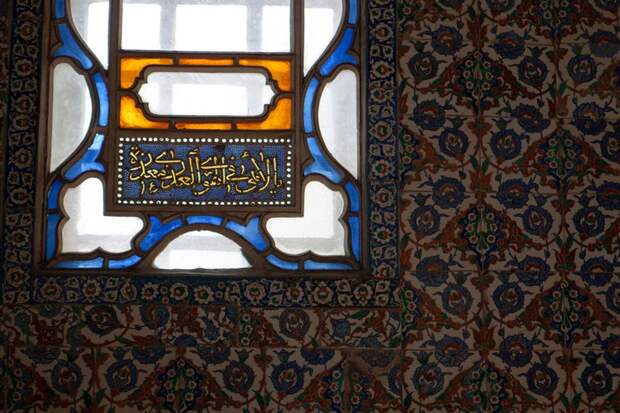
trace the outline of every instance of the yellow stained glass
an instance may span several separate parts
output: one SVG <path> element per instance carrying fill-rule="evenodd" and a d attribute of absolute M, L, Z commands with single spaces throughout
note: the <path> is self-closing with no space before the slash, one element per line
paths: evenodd
<path fill-rule="evenodd" d="M 194 123 L 180 122 L 175 125 L 177 130 L 228 130 L 232 129 L 232 123 Z"/>
<path fill-rule="evenodd" d="M 188 65 L 211 66 L 232 66 L 234 63 L 233 59 L 215 59 L 193 58 L 179 58 L 179 65 Z"/>
<path fill-rule="evenodd" d="M 141 108 L 139 108 L 135 99 L 129 96 L 121 96 L 120 101 L 120 110 L 119 123 L 121 128 L 128 129 L 168 129 L 169 125 L 167 122 L 158 122 L 152 121 L 146 118 Z"/>
<path fill-rule="evenodd" d="M 173 65 L 173 58 L 122 58 L 120 65 L 120 80 L 121 88 L 128 89 L 132 86 L 137 78 L 145 67 L 153 65 Z"/>
<path fill-rule="evenodd" d="M 243 130 L 287 130 L 291 128 L 292 124 L 292 98 L 280 98 L 277 103 L 275 108 L 271 111 L 266 119 L 260 122 L 239 122 L 237 125 L 238 129 Z"/>
<path fill-rule="evenodd" d="M 292 73 L 290 61 L 278 60 L 270 60 L 248 59 L 240 59 L 239 64 L 243 66 L 254 66 L 263 67 L 269 71 L 272 77 L 277 83 L 280 90 L 284 92 L 288 92 L 292 91 Z"/>

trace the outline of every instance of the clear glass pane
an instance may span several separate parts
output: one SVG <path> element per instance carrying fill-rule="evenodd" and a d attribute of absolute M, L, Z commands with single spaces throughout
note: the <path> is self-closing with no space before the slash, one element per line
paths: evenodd
<path fill-rule="evenodd" d="M 71 17 L 76 29 L 81 37 L 105 69 L 108 65 L 108 37 L 109 5 L 109 1 L 105 0 L 70 0 Z"/>
<path fill-rule="evenodd" d="M 358 178 L 359 148 L 359 109 L 358 80 L 356 74 L 351 70 L 342 70 L 335 79 L 326 85 L 322 93 L 319 106 L 319 124 L 322 137 L 326 146 L 335 159 L 355 177 Z"/>
<path fill-rule="evenodd" d="M 345 255 L 345 230 L 339 219 L 344 211 L 344 199 L 340 192 L 333 191 L 320 182 L 312 181 L 305 186 L 304 199 L 304 216 L 299 218 L 272 218 L 267 221 L 266 228 L 280 251 L 291 254 L 299 254 L 311 251 L 319 255 L 330 256 Z"/>
<path fill-rule="evenodd" d="M 343 4 L 342 0 L 305 0 L 304 23 L 304 74 L 307 74 L 329 45 L 336 34 L 340 25 L 342 19 L 343 9 Z"/>
<path fill-rule="evenodd" d="M 263 113 L 266 105 L 270 103 L 274 93 L 273 89 L 267 83 L 267 79 L 263 73 L 181 72 L 153 72 L 147 76 L 147 82 L 140 89 L 139 94 L 148 105 L 151 112 L 160 115 L 185 116 L 257 116 Z"/>
<path fill-rule="evenodd" d="M 86 78 L 75 71 L 69 63 L 60 63 L 54 67 L 52 75 L 52 115 L 50 161 L 50 171 L 53 171 L 71 155 L 85 138 L 92 116 L 92 103 Z"/>
<path fill-rule="evenodd" d="M 118 253 L 127 251 L 131 249 L 131 240 L 143 227 L 143 222 L 140 218 L 128 217 L 112 217 L 103 215 L 104 206 L 103 189 L 103 184 L 101 180 L 96 178 L 88 178 L 77 187 L 68 189 L 64 196 L 62 204 L 69 219 L 64 225 L 62 231 L 62 246 L 61 251 L 65 253 L 74 252 L 88 253 L 99 248 L 112 253 Z"/>
<path fill-rule="evenodd" d="M 162 8 L 157 1 L 148 2 L 128 1 L 124 1 L 123 6 L 122 29 L 122 48 L 128 50 L 158 50 L 161 48 L 160 35 L 161 26 Z"/>
<path fill-rule="evenodd" d="M 214 269 L 230 269 L 249 268 L 251 266 L 242 253 L 240 246 L 228 238 L 218 233 L 209 231 L 193 231 L 182 235 L 171 241 L 161 253 L 156 258 L 153 263 L 156 268 L 171 270 Z"/>
<path fill-rule="evenodd" d="M 190 2 L 183 0 L 123 0 L 123 36 L 122 45 L 124 49 L 216 52 L 228 51 L 233 52 L 290 52 L 291 23 L 290 0 L 195 0 Z M 151 18 L 147 24 L 139 13 L 129 12 L 134 8 L 144 8 L 157 7 L 162 9 L 156 25 L 150 26 L 148 33 L 142 30 L 147 25 L 151 24 Z M 156 37 L 162 40 L 156 44 L 150 37 L 155 26 L 158 32 Z"/>

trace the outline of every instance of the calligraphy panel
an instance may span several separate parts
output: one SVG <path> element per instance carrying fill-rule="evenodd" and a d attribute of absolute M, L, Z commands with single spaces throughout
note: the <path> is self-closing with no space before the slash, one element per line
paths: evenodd
<path fill-rule="evenodd" d="M 163 206 L 167 205 L 188 206 L 281 206 L 293 204 L 293 149 L 291 140 L 287 138 L 182 138 L 128 137 L 121 138 L 118 147 L 116 202 L 125 205 Z"/>

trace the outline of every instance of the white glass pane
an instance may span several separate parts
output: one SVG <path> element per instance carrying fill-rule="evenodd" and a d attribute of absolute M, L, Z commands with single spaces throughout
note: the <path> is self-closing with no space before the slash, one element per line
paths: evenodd
<path fill-rule="evenodd" d="M 262 50 L 277 51 L 288 51 L 290 48 L 290 8 L 286 6 L 267 6 L 263 8 L 262 17 L 263 17 L 262 30 Z"/>
<path fill-rule="evenodd" d="M 60 63 L 54 67 L 52 77 L 52 116 L 50 162 L 50 171 L 54 170 L 73 153 L 84 139 L 90 123 L 92 114 L 92 103 L 86 78 L 76 72 L 69 63 Z"/>
<path fill-rule="evenodd" d="M 150 112 L 160 115 L 185 116 L 257 116 L 262 114 L 274 95 L 274 91 L 267 83 L 267 79 L 263 73 L 181 72 L 153 72 L 147 76 L 147 82 L 141 86 L 139 93 L 144 102 L 148 103 Z"/>
<path fill-rule="evenodd" d="M 291 254 L 299 254 L 311 251 L 319 255 L 329 256 L 344 255 L 345 251 L 345 230 L 339 219 L 344 211 L 344 200 L 341 193 L 333 191 L 320 182 L 312 181 L 305 186 L 304 197 L 304 216 L 299 218 L 272 218 L 267 221 L 266 228 L 273 239 L 277 248 L 283 252 Z"/>
<path fill-rule="evenodd" d="M 358 80 L 356 74 L 350 70 L 341 70 L 335 79 L 326 85 L 322 93 L 319 106 L 319 124 L 322 137 L 326 146 L 335 159 L 355 177 L 358 178 L 359 149 L 359 109 Z"/>
<path fill-rule="evenodd" d="M 112 217 L 103 215 L 104 206 L 103 189 L 103 184 L 101 180 L 96 178 L 88 178 L 79 185 L 66 191 L 62 204 L 69 219 L 64 225 L 62 231 L 62 253 L 77 252 L 88 253 L 99 248 L 112 253 L 118 253 L 127 251 L 131 249 L 131 239 L 143 228 L 143 222 L 140 218 L 128 217 Z"/>
<path fill-rule="evenodd" d="M 232 269 L 247 268 L 251 266 L 242 253 L 240 246 L 228 238 L 220 234 L 209 231 L 193 231 L 182 235 L 170 242 L 162 252 L 158 255 L 154 261 L 154 266 L 159 269 L 178 270 L 207 269 Z"/>
<path fill-rule="evenodd" d="M 291 25 L 290 0 L 252 0 L 248 1 L 230 0 L 123 0 L 123 48 L 128 49 L 212 52 L 290 52 Z M 130 14 L 128 6 L 150 6 L 161 7 L 161 20 L 157 22 L 158 38 L 162 40 L 155 45 L 147 35 L 139 32 L 147 24 L 139 14 Z M 130 34 L 135 41 L 127 43 L 125 39 Z"/>
<path fill-rule="evenodd" d="M 80 36 L 100 62 L 104 68 L 107 68 L 108 62 L 108 37 L 109 5 L 109 1 L 105 0 L 71 0 L 70 7 L 72 20 Z"/>
<path fill-rule="evenodd" d="M 125 1 L 123 5 L 122 34 L 122 47 L 126 50 L 156 50 L 160 49 L 161 8 L 158 4 L 138 3 L 133 4 L 131 1 Z"/>
<path fill-rule="evenodd" d="M 343 8 L 342 0 L 305 0 L 304 23 L 304 74 L 307 74 L 329 45 L 336 34 L 342 20 Z"/>

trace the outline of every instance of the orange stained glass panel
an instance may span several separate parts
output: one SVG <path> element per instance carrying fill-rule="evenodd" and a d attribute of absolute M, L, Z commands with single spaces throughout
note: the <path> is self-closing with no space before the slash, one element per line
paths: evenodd
<path fill-rule="evenodd" d="M 292 99 L 288 97 L 279 99 L 276 105 L 265 120 L 258 122 L 239 122 L 236 127 L 241 130 L 287 130 L 292 128 Z"/>
<path fill-rule="evenodd" d="M 232 123 L 195 123 L 179 122 L 175 124 L 176 129 L 181 130 L 232 130 Z"/>
<path fill-rule="evenodd" d="M 132 86 L 137 78 L 145 67 L 153 65 L 173 65 L 173 58 L 122 58 L 120 64 L 120 80 L 121 88 L 128 89 Z"/>
<path fill-rule="evenodd" d="M 233 59 L 216 59 L 194 58 L 179 58 L 179 65 L 188 65 L 211 66 L 233 66 L 234 62 Z"/>
<path fill-rule="evenodd" d="M 280 90 L 284 92 L 292 92 L 292 75 L 291 62 L 282 60 L 240 59 L 239 64 L 242 66 L 256 66 L 265 68 L 270 72 L 272 77 L 277 83 Z"/>
<path fill-rule="evenodd" d="M 121 128 L 128 129 L 168 129 L 169 125 L 167 122 L 158 122 L 152 121 L 146 118 L 143 111 L 137 104 L 136 100 L 130 96 L 121 96 L 120 101 L 120 106 L 119 123 Z"/>

